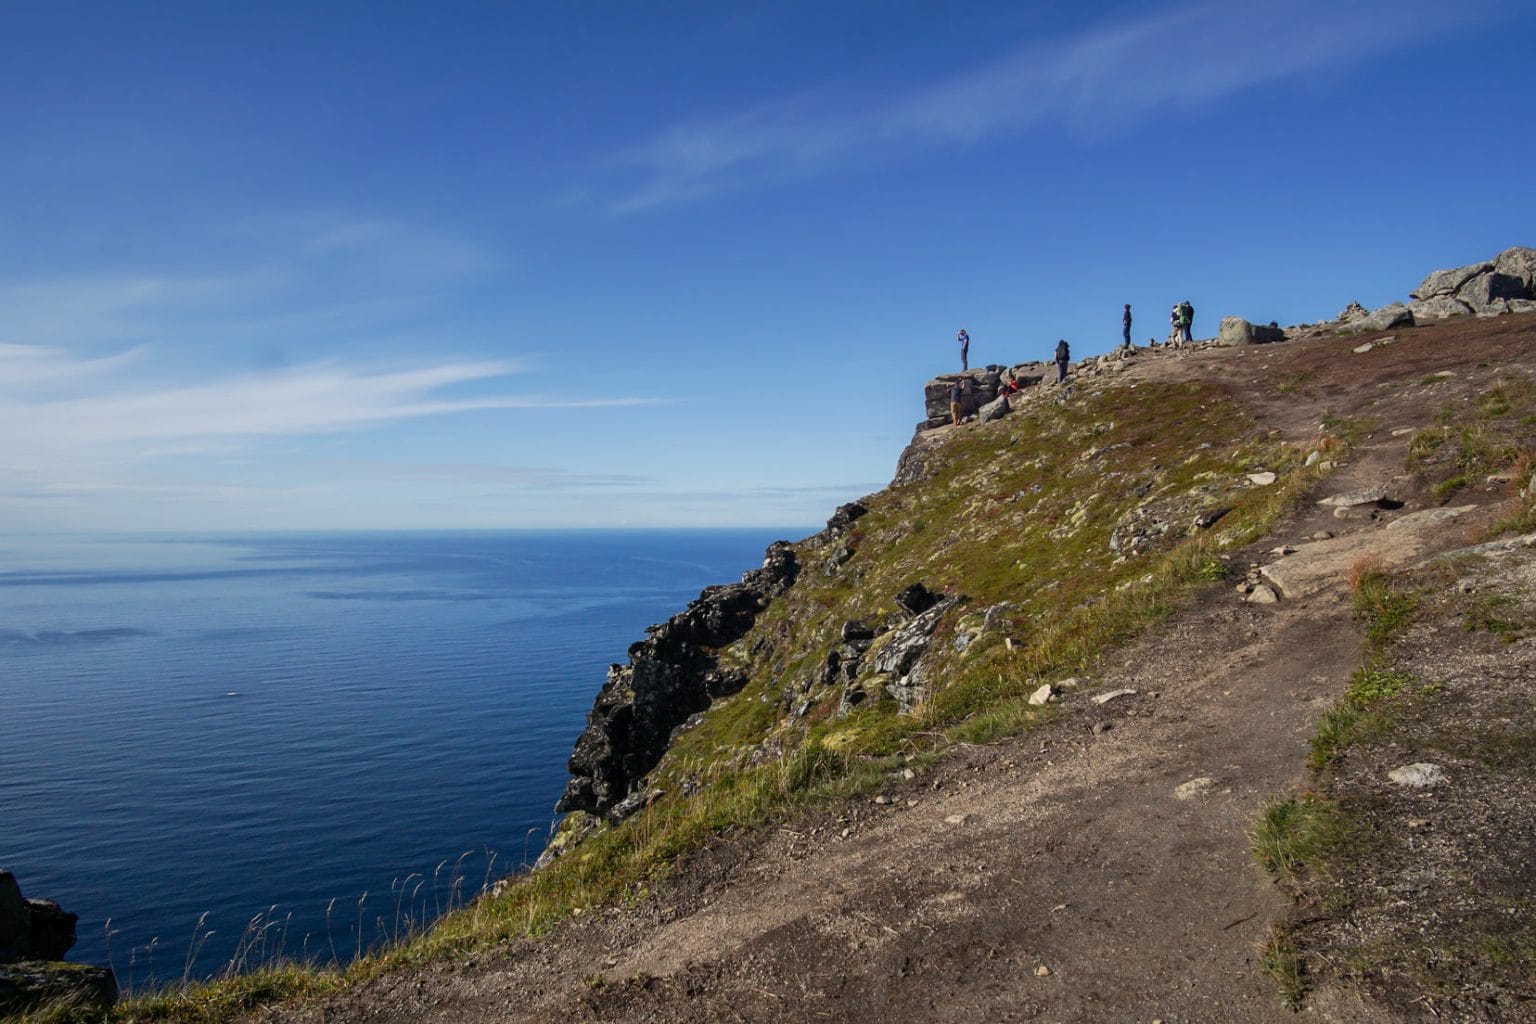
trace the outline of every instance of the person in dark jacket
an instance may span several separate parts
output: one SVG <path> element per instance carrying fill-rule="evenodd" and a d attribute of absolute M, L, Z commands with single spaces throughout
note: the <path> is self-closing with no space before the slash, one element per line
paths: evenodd
<path fill-rule="evenodd" d="M 1055 349 L 1055 360 L 1058 370 L 1058 383 L 1065 381 L 1070 361 L 1070 349 L 1068 343 L 1062 338 Z"/>
<path fill-rule="evenodd" d="M 1122 321 L 1123 331 L 1123 347 L 1127 349 L 1132 347 L 1131 337 L 1132 323 L 1132 313 L 1130 304 L 1125 304 Z"/>
<path fill-rule="evenodd" d="M 950 390 L 950 405 L 952 424 L 956 426 L 960 425 L 962 414 L 962 405 L 967 397 L 966 390 L 967 379 L 963 378 L 954 382 Z"/>
<path fill-rule="evenodd" d="M 967 330 L 961 329 L 957 335 L 957 342 L 960 346 L 960 351 L 962 363 L 962 372 L 968 370 L 968 349 L 970 340 Z"/>

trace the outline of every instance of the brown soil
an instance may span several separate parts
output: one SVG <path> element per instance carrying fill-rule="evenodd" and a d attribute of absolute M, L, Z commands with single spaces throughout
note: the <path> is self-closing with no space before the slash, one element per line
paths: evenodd
<path fill-rule="evenodd" d="M 1228 584 L 1213 585 L 1189 610 L 1109 660 L 1087 689 L 1069 690 L 1053 724 L 1014 740 L 962 750 L 929 774 L 893 783 L 880 799 L 833 807 L 751 834 L 725 836 L 689 860 L 643 904 L 575 918 L 539 941 L 525 941 L 455 964 L 384 977 L 324 1003 L 262 1013 L 259 1019 L 284 1022 L 719 1021 L 956 1021 L 1275 1022 L 1295 1020 L 1258 964 L 1260 944 L 1289 910 L 1288 897 L 1252 864 L 1246 830 L 1263 802 L 1312 784 L 1304 761 L 1319 715 L 1338 698 L 1360 660 L 1361 644 L 1341 581 L 1314 596 L 1265 607 L 1241 603 Z M 1455 393 L 1475 393 L 1506 366 L 1536 370 L 1536 317 L 1510 317 L 1397 331 L 1395 342 L 1360 355 L 1350 350 L 1368 338 L 1330 338 L 1237 350 L 1201 350 L 1137 355 L 1130 379 L 1214 379 L 1285 440 L 1308 444 L 1326 415 L 1354 417 L 1363 437 L 1318 496 L 1377 483 L 1388 485 L 1407 506 L 1374 519 L 1340 520 L 1309 503 L 1269 541 L 1232 555 L 1239 572 L 1281 541 L 1301 546 L 1318 529 L 1363 538 L 1379 535 L 1386 519 L 1436 504 L 1422 480 L 1404 475 L 1409 426 L 1422 426 Z M 1423 1008 L 1336 986 L 1299 1015 L 1313 1020 L 1428 1020 Z M 1455 498 L 1482 508 L 1425 536 L 1429 548 L 1453 548 L 1490 523 L 1507 496 L 1478 485 Z M 1138 692 L 1097 705 L 1088 698 L 1123 686 Z"/>

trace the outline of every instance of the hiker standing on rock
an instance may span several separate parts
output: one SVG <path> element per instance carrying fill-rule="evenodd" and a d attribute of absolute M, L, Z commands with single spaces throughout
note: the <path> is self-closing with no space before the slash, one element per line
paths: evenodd
<path fill-rule="evenodd" d="M 1192 343 L 1192 326 L 1194 314 L 1194 306 L 1186 299 L 1178 308 L 1182 333 L 1182 340 L 1187 344 Z"/>
<path fill-rule="evenodd" d="M 1132 314 L 1131 305 L 1127 303 L 1124 307 L 1122 322 L 1123 332 L 1123 348 L 1128 349 L 1132 347 L 1131 337 L 1132 323 Z"/>
<path fill-rule="evenodd" d="M 961 329 L 957 335 L 957 341 L 960 346 L 960 351 L 962 363 L 962 372 L 968 371 L 968 349 L 970 340 L 967 330 Z"/>
<path fill-rule="evenodd" d="M 1182 347 L 1183 339 L 1183 333 L 1181 325 L 1181 315 L 1180 306 L 1176 303 L 1171 307 L 1170 318 L 1170 333 L 1168 341 L 1169 346 L 1175 348 Z"/>
<path fill-rule="evenodd" d="M 1057 383 L 1065 382 L 1070 360 L 1070 349 L 1068 343 L 1062 338 L 1058 343 L 1055 350 L 1055 360 L 1058 371 Z"/>

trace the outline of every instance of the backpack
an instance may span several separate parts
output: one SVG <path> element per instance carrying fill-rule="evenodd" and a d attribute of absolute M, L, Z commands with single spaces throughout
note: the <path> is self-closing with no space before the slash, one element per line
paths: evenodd
<path fill-rule="evenodd" d="M 1057 362 L 1062 362 L 1069 361 L 1070 357 L 1070 352 L 1068 344 L 1063 340 L 1058 343 L 1055 352 L 1055 357 Z"/>
<path fill-rule="evenodd" d="M 1179 305 L 1180 321 L 1181 325 L 1189 325 L 1192 321 L 1194 311 L 1192 305 L 1186 302 Z"/>

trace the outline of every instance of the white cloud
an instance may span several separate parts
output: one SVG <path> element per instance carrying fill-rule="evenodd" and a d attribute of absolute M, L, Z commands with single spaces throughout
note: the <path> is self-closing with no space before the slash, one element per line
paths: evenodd
<path fill-rule="evenodd" d="M 182 387 L 146 387 L 96 381 L 93 393 L 39 398 L 22 385 L 38 380 L 83 382 L 135 356 L 132 352 L 100 359 L 75 358 L 49 347 L 0 345 L 0 433 L 8 442 L 0 452 L 0 469 L 11 482 L 21 479 L 68 481 L 67 487 L 104 469 L 119 486 L 125 468 L 169 455 L 238 451 L 270 438 L 343 432 L 410 418 L 488 410 L 529 409 L 577 409 L 654 404 L 656 400 L 630 396 L 574 398 L 539 394 L 452 395 L 452 388 L 495 381 L 522 370 L 515 360 L 460 361 L 405 369 L 377 370 L 325 363 L 219 377 Z"/>
<path fill-rule="evenodd" d="M 1017 133 L 1040 123 L 1059 122 L 1080 133 L 1095 136 L 1168 109 L 1209 104 L 1240 91 L 1326 69 L 1356 64 L 1452 28 L 1423 0 L 1329 0 L 1200 2 L 1101 25 L 1072 37 L 1031 41 L 980 68 L 906 95 L 853 107 L 833 96 L 808 96 L 776 101 L 712 121 L 674 125 L 619 157 L 619 164 L 638 170 L 642 180 L 613 205 L 622 213 L 682 201 L 725 189 L 805 175 L 839 164 L 876 159 L 938 145 L 971 144 L 995 134 Z M 1462 23 L 1473 19 L 1469 11 L 1457 10 Z"/>

